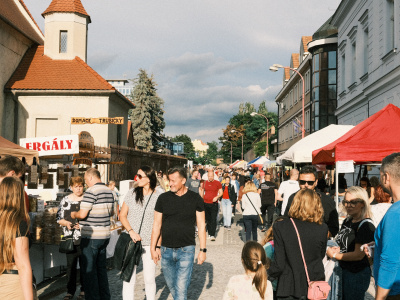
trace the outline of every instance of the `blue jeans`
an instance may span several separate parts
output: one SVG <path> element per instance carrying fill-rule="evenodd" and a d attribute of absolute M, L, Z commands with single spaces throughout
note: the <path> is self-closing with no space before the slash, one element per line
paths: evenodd
<path fill-rule="evenodd" d="M 222 199 L 221 201 L 223 217 L 224 222 L 224 226 L 228 226 L 229 227 L 231 226 L 232 210 L 232 202 L 228 199 Z"/>
<path fill-rule="evenodd" d="M 108 281 L 106 265 L 106 248 L 109 242 L 109 239 L 98 239 L 82 238 L 80 244 L 82 253 L 81 260 L 82 266 L 83 280 L 85 288 L 85 299 L 90 300 L 96 300 L 101 299 L 107 300 L 111 299 Z"/>
<path fill-rule="evenodd" d="M 162 258 L 161 262 L 162 270 L 165 279 L 169 289 L 172 295 L 174 300 L 186 300 L 188 287 L 190 283 L 193 266 L 195 251 L 195 246 L 195 245 L 178 248 L 169 248 L 162 246 L 161 249 Z"/>
<path fill-rule="evenodd" d="M 257 241 L 257 233 L 258 219 L 258 215 L 244 215 L 243 218 L 244 225 L 246 230 L 246 242 L 251 240 L 251 235 L 253 236 L 253 240 L 256 241 Z"/>
<path fill-rule="evenodd" d="M 359 272 L 353 273 L 345 269 L 342 269 L 342 300 L 351 300 L 364 299 L 366 291 L 367 291 L 370 283 L 371 271 L 370 267 L 367 267 Z"/>

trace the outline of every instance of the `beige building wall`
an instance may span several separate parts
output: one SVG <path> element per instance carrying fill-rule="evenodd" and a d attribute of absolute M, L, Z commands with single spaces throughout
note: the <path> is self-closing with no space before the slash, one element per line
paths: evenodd
<path fill-rule="evenodd" d="M 71 125 L 71 117 L 86 117 L 90 118 L 107 117 L 113 117 L 117 116 L 124 117 L 124 125 L 122 125 L 121 140 L 121 145 L 127 146 L 127 129 L 126 129 L 128 110 L 128 105 L 121 100 L 113 97 L 108 94 L 102 95 L 91 94 L 74 96 L 64 95 L 17 95 L 20 104 L 18 108 L 18 144 L 20 138 L 25 138 L 44 136 L 77 134 L 82 131 L 86 131 L 90 132 L 94 139 L 95 145 L 107 147 L 111 144 L 116 144 L 117 125 L 83 124 L 85 125 Z M 14 128 L 14 114 L 7 114 L 7 127 Z M 11 111 L 15 109 L 10 105 L 8 108 Z M 8 96 L 13 97 L 10 93 Z"/>
<path fill-rule="evenodd" d="M 44 45 L 44 54 L 54 59 L 67 60 L 72 60 L 77 56 L 86 62 L 87 60 L 87 30 L 88 28 L 87 23 L 88 19 L 73 13 L 53 13 L 45 15 L 45 35 L 46 37 Z M 67 53 L 60 53 L 60 31 L 67 31 L 68 35 L 67 42 Z"/>
<path fill-rule="evenodd" d="M 0 85 L 1 89 L 0 94 L 0 116 L 4 115 L 6 96 L 4 92 L 4 87 L 10 78 L 17 67 L 28 48 L 32 45 L 32 41 L 28 39 L 23 35 L 0 19 Z M 5 127 L 4 117 L 1 123 L 0 121 L 0 131 L 2 136 L 5 136 L 5 131 L 9 131 L 10 129 Z"/>
<path fill-rule="evenodd" d="M 198 152 L 200 157 L 201 157 L 205 154 L 209 147 L 207 144 L 203 142 L 199 139 L 194 139 L 196 140 L 192 141 L 193 146 L 196 152 Z"/>

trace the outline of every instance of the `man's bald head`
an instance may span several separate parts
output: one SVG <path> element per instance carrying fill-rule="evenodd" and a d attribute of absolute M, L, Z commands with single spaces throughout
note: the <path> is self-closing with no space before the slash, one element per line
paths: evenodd
<path fill-rule="evenodd" d="M 299 171 L 296 169 L 292 169 L 290 172 L 290 180 L 298 180 L 299 175 Z"/>

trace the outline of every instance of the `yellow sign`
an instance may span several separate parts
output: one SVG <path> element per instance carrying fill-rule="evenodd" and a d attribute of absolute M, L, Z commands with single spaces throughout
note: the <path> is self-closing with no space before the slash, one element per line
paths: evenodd
<path fill-rule="evenodd" d="M 98 118 L 92 118 L 76 117 L 72 117 L 71 119 L 71 123 L 72 125 L 91 124 L 115 124 L 120 125 L 124 124 L 124 117 L 120 117 L 110 118 L 106 117 Z"/>

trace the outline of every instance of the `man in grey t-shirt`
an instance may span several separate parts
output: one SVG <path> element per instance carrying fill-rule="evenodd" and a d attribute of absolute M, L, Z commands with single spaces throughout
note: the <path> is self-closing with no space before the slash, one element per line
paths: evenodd
<path fill-rule="evenodd" d="M 198 178 L 199 174 L 199 171 L 195 169 L 194 169 L 191 174 L 191 177 L 186 181 L 186 185 L 188 188 L 190 190 L 194 192 L 199 193 L 200 181 Z"/>

